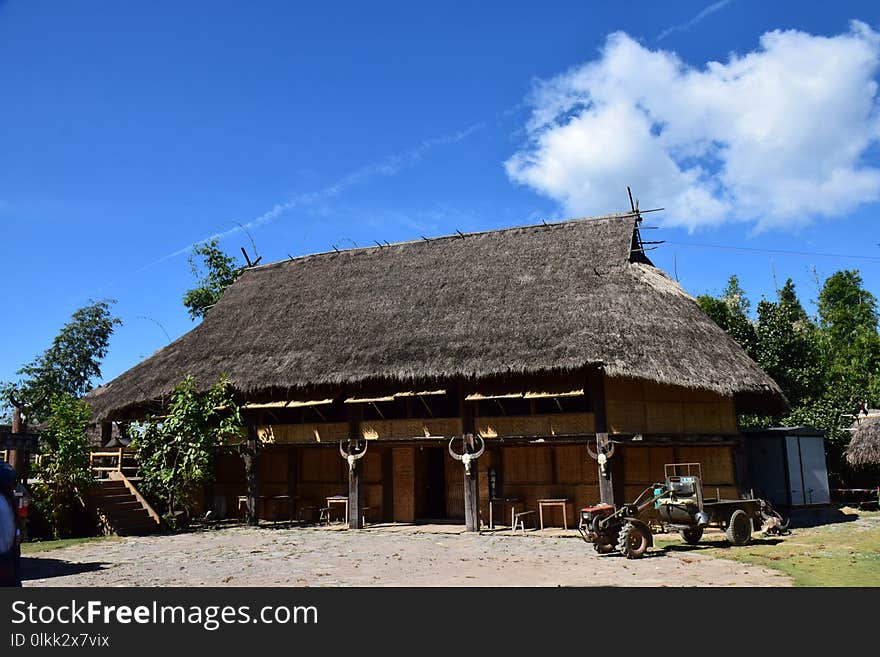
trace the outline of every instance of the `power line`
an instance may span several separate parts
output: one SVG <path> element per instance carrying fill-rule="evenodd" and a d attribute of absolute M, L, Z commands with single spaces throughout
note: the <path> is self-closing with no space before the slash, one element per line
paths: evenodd
<path fill-rule="evenodd" d="M 740 251 L 767 254 L 789 255 L 807 257 L 816 257 L 840 259 L 861 260 L 875 262 L 880 262 L 880 256 L 868 256 L 840 254 L 784 250 L 778 249 L 770 249 L 712 244 L 689 243 L 670 241 L 665 242 L 670 245 L 680 246 L 694 248 L 703 248 L 727 250 Z"/>

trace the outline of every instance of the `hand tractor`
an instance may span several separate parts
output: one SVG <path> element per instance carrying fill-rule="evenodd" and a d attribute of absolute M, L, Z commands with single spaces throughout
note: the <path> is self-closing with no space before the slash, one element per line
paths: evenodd
<path fill-rule="evenodd" d="M 585 541 L 590 542 L 598 553 L 605 554 L 617 550 L 629 559 L 640 558 L 653 544 L 653 536 L 649 522 L 656 521 L 678 530 L 683 540 L 692 545 L 698 543 L 706 527 L 713 526 L 725 529 L 728 541 L 734 545 L 745 545 L 750 541 L 753 528 L 762 530 L 766 533 L 783 533 L 789 525 L 766 500 L 756 498 L 736 499 L 704 498 L 700 463 L 696 463 L 664 464 L 665 483 L 654 483 L 642 492 L 633 503 L 623 505 L 618 509 L 608 503 L 583 508 L 578 529 Z"/>

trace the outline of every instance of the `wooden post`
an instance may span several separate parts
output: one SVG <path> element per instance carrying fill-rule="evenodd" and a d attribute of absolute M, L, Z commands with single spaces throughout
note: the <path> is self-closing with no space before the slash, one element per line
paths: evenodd
<path fill-rule="evenodd" d="M 26 484 L 28 476 L 28 451 L 25 449 L 9 450 L 7 456 L 8 462 L 15 470 L 19 481 Z M 12 434 L 27 432 L 27 424 L 26 419 L 23 415 L 19 406 L 15 404 L 13 412 Z"/>
<path fill-rule="evenodd" d="M 349 470 L 348 507 L 348 527 L 352 529 L 359 529 L 363 528 L 362 503 L 362 490 L 360 473 L 361 469 L 361 458 L 353 462 L 353 466 Z"/>
<path fill-rule="evenodd" d="M 362 502 L 361 459 L 357 459 L 349 469 L 348 506 L 348 527 L 355 529 L 363 528 Z M 349 427 L 348 434 L 352 442 L 348 443 L 351 449 L 356 449 L 362 437 L 360 424 L 363 416 L 363 407 L 359 404 L 346 404 Z M 364 448 L 369 448 L 365 443 Z"/>
<path fill-rule="evenodd" d="M 480 532 L 479 501 L 479 487 L 478 483 L 479 469 L 477 462 L 472 462 L 471 467 L 472 475 L 468 476 L 463 469 L 464 487 L 465 525 L 468 532 Z M 463 449 L 473 452 L 474 440 L 473 436 L 476 430 L 476 425 L 472 403 L 465 400 L 468 393 L 466 382 L 460 379 L 457 384 L 457 394 L 462 425 L 463 443 Z"/>
<path fill-rule="evenodd" d="M 587 393 L 590 399 L 594 417 L 595 431 L 598 439 L 599 434 L 603 434 L 607 437 L 608 429 L 604 381 L 604 371 L 598 367 L 589 369 L 587 376 Z M 621 468 L 615 468 L 613 462 L 615 458 L 621 459 L 622 455 L 618 454 L 610 459 L 605 468 L 605 473 L 599 468 L 598 478 L 600 497 L 600 502 L 614 505 L 616 500 L 613 476 L 613 471 Z"/>
<path fill-rule="evenodd" d="M 463 468 L 464 486 L 464 498 L 466 531 L 471 532 L 480 532 L 479 500 L 479 487 L 478 483 L 479 471 L 478 461 L 472 461 L 470 467 L 470 475 Z M 472 433 L 468 433 L 463 436 L 463 448 L 468 452 L 475 452 L 474 437 Z"/>
<path fill-rule="evenodd" d="M 244 460 L 247 490 L 247 498 L 246 521 L 248 525 L 255 526 L 259 524 L 259 475 L 258 471 L 259 443 L 256 425 L 252 418 L 248 425 L 248 435 L 246 444 L 242 455 Z"/>

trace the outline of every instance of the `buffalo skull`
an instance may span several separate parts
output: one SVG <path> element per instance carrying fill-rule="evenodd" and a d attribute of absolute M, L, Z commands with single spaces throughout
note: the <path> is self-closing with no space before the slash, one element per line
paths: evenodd
<path fill-rule="evenodd" d="M 462 438 L 464 451 L 461 455 L 457 453 L 453 450 L 454 436 L 450 441 L 448 447 L 449 453 L 454 459 L 462 462 L 467 476 L 471 476 L 471 463 L 482 455 L 485 449 L 485 444 L 483 440 L 480 436 L 474 436 L 474 439 L 479 441 L 480 445 L 478 450 L 472 453 L 468 451 L 466 436 Z"/>
<path fill-rule="evenodd" d="M 352 441 L 351 438 L 348 442 L 348 451 L 343 446 L 343 441 L 340 441 L 339 448 L 341 456 L 348 462 L 350 474 L 354 472 L 355 465 L 356 461 L 363 457 L 367 450 L 368 444 L 365 440 L 362 451 L 356 451 L 358 441 Z"/>
<path fill-rule="evenodd" d="M 598 462 L 601 474 L 607 476 L 607 462 L 613 456 L 615 448 L 614 444 L 608 439 L 607 433 L 596 433 L 597 452 L 591 450 L 588 442 L 586 447 L 589 455 Z"/>

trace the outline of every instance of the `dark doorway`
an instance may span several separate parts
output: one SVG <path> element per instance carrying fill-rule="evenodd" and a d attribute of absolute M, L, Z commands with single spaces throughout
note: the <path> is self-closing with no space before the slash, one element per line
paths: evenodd
<path fill-rule="evenodd" d="M 422 521 L 446 519 L 446 512 L 445 450 L 441 447 L 428 446 L 417 447 L 416 458 L 416 519 Z"/>

